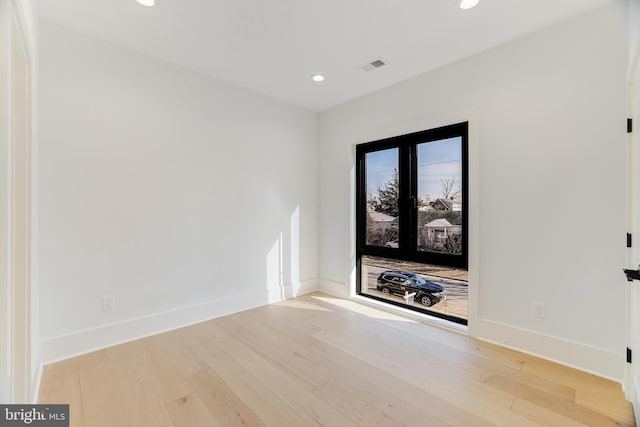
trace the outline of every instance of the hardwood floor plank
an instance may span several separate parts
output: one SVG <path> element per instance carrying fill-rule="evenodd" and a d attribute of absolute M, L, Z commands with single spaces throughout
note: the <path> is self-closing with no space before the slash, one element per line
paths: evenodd
<path fill-rule="evenodd" d="M 272 426 L 281 427 L 378 425 L 503 427 L 636 425 L 632 409 L 618 383 L 527 355 L 349 301 L 317 293 L 299 298 L 215 319 L 50 365 L 44 368 L 39 401 L 71 404 L 71 425 L 80 427 L 175 426 Z"/>
<path fill-rule="evenodd" d="M 516 399 L 511 409 L 512 412 L 532 421 L 540 426 L 551 427 L 585 427 L 585 424 L 579 422 L 573 419 L 566 417 L 551 410 L 541 407 L 523 399 Z"/>
<path fill-rule="evenodd" d="M 304 419 L 266 386 L 259 381 L 233 358 L 222 351 L 216 351 L 205 356 L 210 363 L 211 367 L 242 400 L 256 413 L 265 424 L 270 426 L 293 427 L 311 426 Z"/>
<path fill-rule="evenodd" d="M 47 365 L 43 367 L 43 378 L 45 377 L 51 379 L 78 373 L 78 358 L 73 358 L 65 360 L 53 364 Z"/>
<path fill-rule="evenodd" d="M 392 383 L 400 381 L 395 376 L 387 375 L 373 367 L 364 361 L 353 358 L 345 363 L 346 354 L 314 338 L 305 327 L 301 327 L 299 322 L 294 326 L 286 323 L 287 317 L 283 317 L 280 322 L 276 319 L 265 323 L 277 333 L 296 339 L 308 347 L 317 349 L 322 355 L 322 360 L 311 370 L 325 373 L 325 378 L 335 381 L 352 390 L 360 396 L 367 395 L 367 401 L 376 402 L 376 406 L 382 408 L 385 414 L 409 425 L 415 424 L 419 420 L 433 427 L 447 424 L 433 415 L 443 410 L 457 422 L 453 425 L 473 425 L 478 426 L 493 425 L 465 412 L 430 394 L 403 381 L 397 389 L 410 390 L 404 394 L 406 401 L 389 392 Z M 383 377 L 379 382 L 380 386 L 372 384 L 368 379 Z M 254 310 L 242 314 L 258 320 Z M 340 360 L 348 369 L 331 362 L 327 359 Z M 353 372 L 362 372 L 366 378 L 353 376 Z M 420 407 L 408 405 L 407 402 L 416 402 Z M 374 368 L 377 375 L 371 375 Z M 342 353 L 342 357 L 335 354 L 337 352 Z"/>
<path fill-rule="evenodd" d="M 487 370 L 495 372 L 513 373 L 520 370 L 522 363 L 505 358 L 496 359 L 481 356 L 468 351 L 461 350 L 456 346 L 449 345 L 450 341 L 428 339 L 418 334 L 408 334 L 408 327 L 418 323 L 406 320 L 398 321 L 397 316 L 388 314 L 374 318 L 359 316 L 339 306 L 333 311 L 333 316 L 319 320 L 326 329 L 330 324 L 338 329 L 344 325 L 354 332 L 365 335 L 375 334 L 386 339 L 395 339 L 403 345 L 411 346 L 424 353 L 438 363 L 445 360 L 449 366 L 468 371 L 478 378 Z M 368 312 L 374 309 L 364 306 L 358 310 Z M 424 328 L 424 324 L 417 324 L 422 329 L 434 330 L 438 328 Z M 454 333 L 443 331 L 455 337 Z M 317 320 L 308 320 L 312 322 Z"/>
<path fill-rule="evenodd" d="M 169 414 L 157 394 L 154 382 L 151 378 L 154 374 L 146 364 L 146 354 L 143 340 L 132 343 L 128 343 L 107 349 L 113 372 L 114 380 L 126 406 L 122 410 L 127 412 L 130 425 L 138 427 L 173 427 L 174 425 Z"/>
<path fill-rule="evenodd" d="M 187 378 L 193 388 L 207 408 L 214 416 L 221 425 L 230 427 L 235 426 L 249 426 L 264 427 L 265 425 L 253 412 L 233 391 L 218 375 L 209 369 L 205 369 Z"/>
<path fill-rule="evenodd" d="M 203 362 L 195 359 L 191 357 L 193 341 L 199 341 L 199 338 L 195 337 L 190 327 L 179 330 L 172 331 L 152 337 L 153 344 L 149 344 L 162 353 L 170 360 L 172 364 L 178 368 L 183 376 L 187 377 L 209 367 Z"/>
<path fill-rule="evenodd" d="M 419 420 L 428 426 L 453 425 L 472 425 L 478 427 L 486 427 L 495 425 L 461 407 L 456 406 L 439 396 L 439 390 L 433 390 L 429 392 L 383 369 L 377 368 L 338 349 L 331 348 L 326 351 L 326 359 L 318 363 L 318 369 L 327 372 L 331 372 L 334 380 L 355 392 L 360 396 L 367 396 L 367 401 L 372 402 L 388 411 L 389 415 L 407 425 L 415 424 Z"/>
<path fill-rule="evenodd" d="M 357 425 L 362 426 L 386 426 L 395 427 L 403 426 L 403 424 L 394 419 L 377 407 L 369 403 L 338 384 L 330 380 L 313 390 L 313 394 L 319 397 L 337 410 Z"/>
<path fill-rule="evenodd" d="M 635 421 L 633 415 L 633 408 L 632 404 L 619 394 L 608 391 L 600 390 L 593 390 L 587 391 L 580 390 L 576 392 L 575 401 L 576 404 L 600 413 L 624 425 L 635 426 Z"/>
<path fill-rule="evenodd" d="M 106 349 L 78 357 L 79 378 L 81 391 L 84 419 L 86 425 L 94 427 L 101 427 L 126 426 L 130 424 L 127 418 L 126 404 L 115 381 Z"/>
<path fill-rule="evenodd" d="M 83 405 L 80 387 L 80 380 L 78 371 L 64 376 L 56 375 L 49 376 L 49 375 L 44 376 L 41 386 L 39 402 L 45 404 L 69 404 L 69 423 L 70 427 L 84 427 Z M 50 370 L 47 374 L 51 374 Z"/>
<path fill-rule="evenodd" d="M 168 404 L 167 409 L 176 427 L 225 427 L 216 420 L 201 400 L 197 394 L 193 393 Z"/>
<path fill-rule="evenodd" d="M 483 382 L 506 392 L 518 398 L 561 415 L 567 418 L 572 419 L 588 426 L 599 426 L 618 425 L 615 421 L 605 415 L 576 404 L 572 401 L 564 399 L 560 399 L 555 396 L 509 378 L 496 375 L 492 375 L 487 377 Z"/>
<path fill-rule="evenodd" d="M 522 371 L 530 373 L 539 377 L 563 383 L 573 388 L 577 391 L 605 390 L 622 395 L 621 385 L 613 381 L 584 372 L 549 361 L 529 356 L 523 364 Z"/>
<path fill-rule="evenodd" d="M 296 378 L 280 368 L 269 362 L 237 340 L 220 343 L 222 350 L 235 359 L 264 384 L 268 386 L 273 392 L 286 402 L 304 419 L 310 424 L 318 426 L 355 426 L 352 422 L 326 403 L 312 394 L 307 387 L 299 383 Z"/>
<path fill-rule="evenodd" d="M 386 370 L 426 390 L 438 390 L 439 396 L 446 396 L 446 399 L 455 404 L 456 402 L 471 405 L 476 401 L 478 409 L 496 414 L 498 410 L 506 411 L 511 405 L 513 397 L 504 392 L 493 389 L 479 382 L 475 373 L 467 374 L 447 365 L 447 360 L 435 361 L 429 360 L 423 352 L 413 352 L 404 347 L 391 347 L 386 341 L 377 335 L 374 340 L 369 336 L 363 336 L 356 334 L 331 330 L 313 334 L 324 342 L 337 348 L 344 349 L 349 353 L 381 369 Z M 496 411 L 488 410 L 492 407 Z"/>
<path fill-rule="evenodd" d="M 365 316 L 353 316 L 351 311 L 344 307 L 344 303 L 338 298 L 321 295 L 311 294 L 303 297 L 335 309 L 332 313 L 345 314 L 352 320 L 361 321 L 369 328 L 378 329 L 382 326 L 386 329 L 392 328 L 401 333 L 401 335 L 408 338 L 412 336 L 421 341 L 427 342 L 434 347 L 449 354 L 453 352 L 464 357 L 473 356 L 475 360 L 488 362 L 493 366 L 493 370 L 502 371 L 502 367 L 514 370 L 520 370 L 524 362 L 518 357 L 524 354 L 507 349 L 502 349 L 490 344 L 470 338 L 462 334 L 435 327 L 425 327 L 424 323 L 419 322 L 404 318 L 397 315 L 384 312 L 365 306 L 357 310 Z"/>
<path fill-rule="evenodd" d="M 327 379 L 326 374 L 313 369 L 313 362 L 321 359 L 321 354 L 317 352 L 311 347 L 305 347 L 277 333 L 274 329 L 255 324 L 250 329 L 243 327 L 232 319 L 219 319 L 214 323 L 225 329 L 239 341 L 261 355 L 275 365 L 295 376 L 307 385 L 309 391 L 325 383 Z"/>
<path fill-rule="evenodd" d="M 152 384 L 162 403 L 167 404 L 190 394 L 194 391 L 183 375 L 179 368 L 171 362 L 171 358 L 159 349 L 153 340 L 147 338 L 144 342 L 144 349 L 140 350 L 144 355 L 144 362 L 148 368 L 153 374 L 148 377 Z"/>
<path fill-rule="evenodd" d="M 575 390 L 531 375 L 521 375 L 521 373 L 514 375 L 506 376 L 501 374 L 487 373 L 482 377 L 480 381 L 501 390 L 506 391 L 513 396 L 520 397 L 524 395 L 534 393 L 541 396 L 547 396 L 551 399 L 561 399 L 574 404 Z"/>

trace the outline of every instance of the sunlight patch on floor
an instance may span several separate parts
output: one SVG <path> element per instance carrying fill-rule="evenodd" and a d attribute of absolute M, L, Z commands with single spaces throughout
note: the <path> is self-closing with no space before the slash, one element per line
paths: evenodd
<path fill-rule="evenodd" d="M 327 308 L 319 306 L 317 304 L 300 301 L 292 300 L 288 300 L 281 303 L 274 304 L 279 307 L 288 308 L 304 309 L 309 310 L 328 312 L 332 311 Z"/>
<path fill-rule="evenodd" d="M 375 319 L 399 321 L 409 323 L 418 323 L 416 321 L 390 313 L 369 307 L 346 300 L 330 297 L 318 295 L 311 295 L 311 298 L 357 313 Z"/>

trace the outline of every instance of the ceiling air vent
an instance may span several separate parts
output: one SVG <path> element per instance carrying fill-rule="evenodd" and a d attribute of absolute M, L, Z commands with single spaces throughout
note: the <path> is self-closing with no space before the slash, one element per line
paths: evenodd
<path fill-rule="evenodd" d="M 360 68 L 365 71 L 371 71 L 382 67 L 387 65 L 385 61 L 383 59 L 379 58 L 374 60 L 373 60 L 368 63 L 361 66 Z"/>

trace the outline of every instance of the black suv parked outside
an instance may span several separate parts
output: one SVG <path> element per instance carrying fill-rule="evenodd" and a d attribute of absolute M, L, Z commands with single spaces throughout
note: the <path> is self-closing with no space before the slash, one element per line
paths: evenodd
<path fill-rule="evenodd" d="M 377 280 L 377 289 L 385 294 L 395 294 L 403 296 L 407 290 L 410 293 L 416 292 L 414 299 L 424 305 L 429 307 L 443 301 L 446 297 L 446 290 L 442 286 L 425 279 L 413 272 L 399 271 L 390 271 L 381 272 Z"/>

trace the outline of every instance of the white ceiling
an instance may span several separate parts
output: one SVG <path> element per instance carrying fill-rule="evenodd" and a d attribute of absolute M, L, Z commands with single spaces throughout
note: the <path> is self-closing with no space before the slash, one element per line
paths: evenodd
<path fill-rule="evenodd" d="M 475 9 L 459 10 L 456 0 L 157 0 L 156 7 L 142 7 L 134 0 L 39 0 L 37 4 L 43 19 L 256 91 L 316 111 L 323 110 L 513 39 L 614 0 L 482 0 Z M 379 56 L 389 63 L 386 67 L 370 72 L 361 71 L 360 66 Z M 317 72 L 325 74 L 328 78 L 323 84 L 312 83 L 311 76 Z"/>

